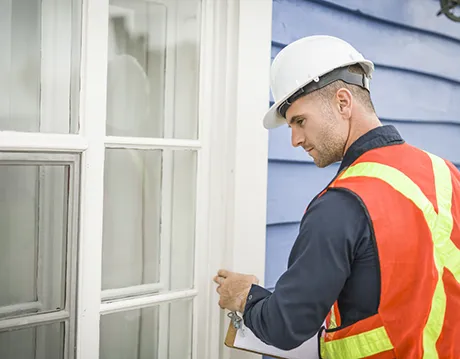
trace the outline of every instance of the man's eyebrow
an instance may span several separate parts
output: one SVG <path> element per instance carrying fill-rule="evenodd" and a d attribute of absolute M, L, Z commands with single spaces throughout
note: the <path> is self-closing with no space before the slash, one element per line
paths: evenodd
<path fill-rule="evenodd" d="M 299 120 L 304 119 L 304 116 L 302 115 L 296 115 L 294 116 L 290 119 L 288 124 L 291 125 L 295 122 Z"/>

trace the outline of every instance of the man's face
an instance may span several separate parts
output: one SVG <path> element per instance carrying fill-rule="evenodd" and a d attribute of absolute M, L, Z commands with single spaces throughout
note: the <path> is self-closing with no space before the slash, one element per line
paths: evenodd
<path fill-rule="evenodd" d="M 313 158 L 316 165 L 321 168 L 325 167 L 342 159 L 343 153 L 349 130 L 347 121 L 343 121 L 339 113 L 334 107 L 333 101 L 326 103 L 326 100 L 315 94 L 310 94 L 296 100 L 289 108 L 286 114 L 287 123 L 291 129 L 292 146 L 297 147 L 303 147 L 309 154 Z"/>

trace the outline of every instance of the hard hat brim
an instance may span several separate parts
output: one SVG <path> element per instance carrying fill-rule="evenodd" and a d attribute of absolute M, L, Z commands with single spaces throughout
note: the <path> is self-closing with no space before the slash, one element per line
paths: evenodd
<path fill-rule="evenodd" d="M 263 120 L 263 124 L 265 129 L 273 129 L 281 126 L 287 124 L 286 119 L 281 116 L 278 111 L 278 108 L 284 100 L 284 98 L 282 101 L 278 101 L 278 102 L 272 105 L 265 115 Z"/>

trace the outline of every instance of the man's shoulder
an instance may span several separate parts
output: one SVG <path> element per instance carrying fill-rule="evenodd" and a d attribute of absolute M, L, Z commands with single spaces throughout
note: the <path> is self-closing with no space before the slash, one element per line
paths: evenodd
<path fill-rule="evenodd" d="M 347 263 L 352 261 L 355 256 L 358 255 L 366 249 L 371 238 L 371 224 L 367 215 L 359 199 L 351 192 L 338 189 L 330 189 L 321 196 L 312 202 L 302 219 L 299 230 L 299 234 L 292 249 L 289 262 L 293 263 L 308 247 L 313 255 L 334 255 L 341 258 L 346 252 Z"/>
<path fill-rule="evenodd" d="M 317 198 L 312 201 L 305 212 L 302 222 L 314 218 L 326 216 L 330 220 L 335 220 L 339 222 L 349 218 L 348 214 L 352 216 L 366 217 L 362 203 L 357 195 L 351 191 L 339 188 L 330 188 Z"/>

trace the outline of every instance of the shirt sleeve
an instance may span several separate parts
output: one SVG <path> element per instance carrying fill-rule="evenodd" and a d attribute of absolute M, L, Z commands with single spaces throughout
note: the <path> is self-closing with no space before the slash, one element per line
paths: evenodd
<path fill-rule="evenodd" d="M 359 201 L 354 195 L 344 191 L 330 190 L 312 204 L 302 220 L 298 236 L 292 249 L 287 270 L 278 280 L 273 293 L 256 285 L 252 286 L 247 298 L 247 302 L 243 316 L 245 324 L 257 337 L 265 343 L 284 350 L 291 350 L 317 334 L 333 304 L 337 299 L 347 279 L 350 275 L 352 263 L 363 240 L 369 240 L 370 234 L 369 222 Z"/>

